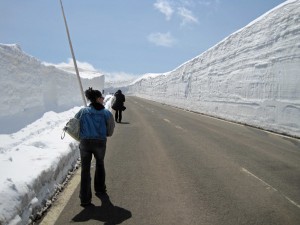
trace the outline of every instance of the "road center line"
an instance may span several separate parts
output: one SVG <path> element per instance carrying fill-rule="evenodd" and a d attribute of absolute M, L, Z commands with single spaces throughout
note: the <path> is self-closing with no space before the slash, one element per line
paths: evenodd
<path fill-rule="evenodd" d="M 174 127 L 181 130 L 183 130 L 183 128 L 177 125 Z"/>
<path fill-rule="evenodd" d="M 164 120 L 163 118 L 164 121 L 170 124 L 175 126 L 175 128 L 184 132 L 186 132 L 186 130 L 180 126 L 172 123 L 171 121 L 165 118 Z"/>
<path fill-rule="evenodd" d="M 246 173 L 254 178 L 258 180 L 266 186 L 269 188 L 267 189 L 271 189 L 276 192 L 277 192 L 292 204 L 297 207 L 300 208 L 300 205 L 288 197 L 281 193 L 275 188 L 273 187 L 269 184 L 249 171 L 247 169 L 243 168 L 242 167 L 241 171 Z"/>
<path fill-rule="evenodd" d="M 168 119 L 164 119 L 165 122 L 171 123 Z"/>

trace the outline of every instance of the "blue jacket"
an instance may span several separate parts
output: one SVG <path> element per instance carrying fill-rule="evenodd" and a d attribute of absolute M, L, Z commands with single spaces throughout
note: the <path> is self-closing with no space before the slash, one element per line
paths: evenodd
<path fill-rule="evenodd" d="M 97 110 L 92 106 L 91 105 L 81 109 L 75 116 L 76 118 L 80 118 L 80 139 L 95 139 L 106 140 L 107 136 L 112 136 L 115 125 L 114 121 L 113 116 L 110 111 L 104 108 L 100 110 Z"/>

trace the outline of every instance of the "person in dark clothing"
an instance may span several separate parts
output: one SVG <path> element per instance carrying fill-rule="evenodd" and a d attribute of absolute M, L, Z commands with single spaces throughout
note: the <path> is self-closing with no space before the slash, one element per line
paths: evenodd
<path fill-rule="evenodd" d="M 115 96 L 115 100 L 113 105 L 112 107 L 115 111 L 115 121 L 121 123 L 122 119 L 122 111 L 126 110 L 125 109 L 124 105 L 125 99 L 125 97 L 121 90 L 119 90 L 113 95 Z"/>
<path fill-rule="evenodd" d="M 97 197 L 106 194 L 105 176 L 104 159 L 106 148 L 107 137 L 112 136 L 114 130 L 115 124 L 113 117 L 110 111 L 103 106 L 103 98 L 100 91 L 89 88 L 89 89 L 85 91 L 86 98 L 91 102 L 89 106 L 83 108 L 74 116 L 80 120 L 80 145 L 79 145 L 81 160 L 81 173 L 80 194 L 81 206 L 85 207 L 91 204 L 92 195 L 91 184 L 91 176 L 90 172 L 92 156 L 95 156 L 96 164 L 94 179 L 94 188 Z"/>

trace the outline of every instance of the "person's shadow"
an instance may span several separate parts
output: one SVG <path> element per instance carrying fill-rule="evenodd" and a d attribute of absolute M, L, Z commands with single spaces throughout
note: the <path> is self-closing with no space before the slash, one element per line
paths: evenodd
<path fill-rule="evenodd" d="M 131 124 L 128 122 L 119 122 L 119 124 Z"/>
<path fill-rule="evenodd" d="M 78 214 L 71 220 L 74 222 L 82 222 L 87 221 L 91 219 L 100 221 L 104 222 L 105 225 L 114 225 L 119 224 L 128 219 L 132 217 L 132 216 L 131 212 L 123 208 L 116 206 L 113 205 L 110 200 L 108 195 L 102 195 L 104 196 L 99 196 L 102 202 L 102 206 L 96 206 L 92 204 L 88 206 L 87 206 Z"/>

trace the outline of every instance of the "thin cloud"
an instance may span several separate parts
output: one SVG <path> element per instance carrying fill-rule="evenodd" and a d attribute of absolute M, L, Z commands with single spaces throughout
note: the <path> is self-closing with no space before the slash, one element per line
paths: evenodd
<path fill-rule="evenodd" d="M 166 20 L 170 20 L 174 12 L 174 11 L 170 3 L 171 2 L 169 2 L 165 0 L 158 0 L 156 1 L 158 2 L 154 3 L 154 7 L 157 9 L 166 16 Z"/>
<path fill-rule="evenodd" d="M 182 21 L 181 25 L 184 25 L 192 23 L 198 23 L 198 18 L 193 15 L 192 11 L 189 10 L 183 7 L 179 7 L 178 10 L 178 15 L 181 17 Z"/>
<path fill-rule="evenodd" d="M 208 7 L 214 10 L 218 10 L 219 7 L 221 3 L 221 0 L 202 0 L 196 3 L 198 3 L 198 4 L 203 6 Z"/>
<path fill-rule="evenodd" d="M 174 39 L 170 33 L 170 32 L 165 33 L 161 33 L 157 32 L 159 33 L 152 33 L 148 36 L 148 40 L 153 43 L 159 46 L 170 47 L 171 47 L 175 44 L 176 40 Z"/>
<path fill-rule="evenodd" d="M 210 1 L 205 0 L 207 1 L 203 0 L 198 2 L 200 5 L 209 6 L 213 4 L 213 3 L 214 2 Z"/>
<path fill-rule="evenodd" d="M 179 2 L 170 0 L 156 0 L 155 4 L 154 2 L 154 7 L 161 12 L 161 13 L 165 15 L 166 19 L 167 20 L 171 20 L 171 19 L 174 14 L 178 15 L 181 19 L 181 26 L 188 25 L 186 24 L 198 23 L 198 19 L 189 8 L 194 7 L 196 3 L 194 0 L 183 0 Z M 204 1 L 200 1 L 200 4 L 204 4 L 208 6 L 207 4 L 211 4 L 206 0 Z M 217 1 L 219 0 L 215 0 L 213 1 Z"/>

